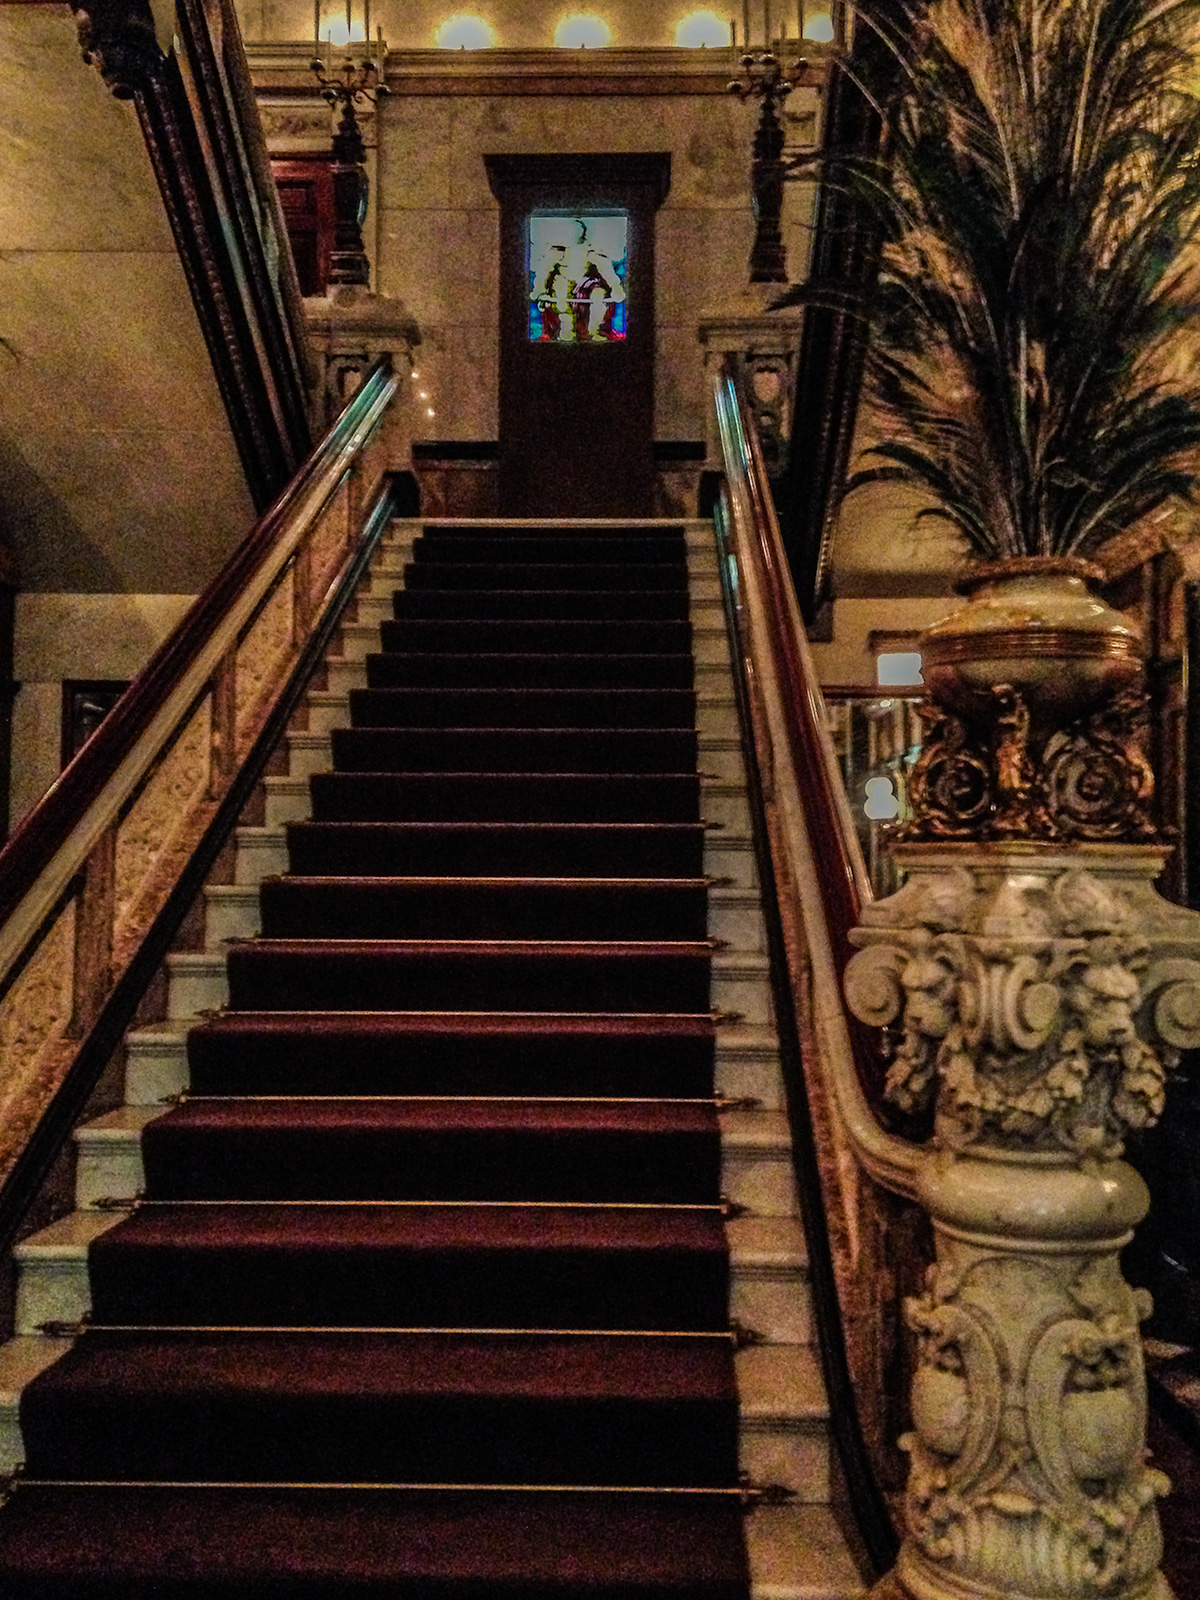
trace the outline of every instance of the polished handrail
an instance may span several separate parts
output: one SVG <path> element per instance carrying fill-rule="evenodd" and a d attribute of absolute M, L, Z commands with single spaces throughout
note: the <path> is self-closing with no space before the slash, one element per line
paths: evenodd
<path fill-rule="evenodd" d="M 735 501 L 742 500 L 743 526 L 754 531 L 754 555 L 764 580 L 773 670 L 789 711 L 787 730 L 794 767 L 811 779 L 800 790 L 812 834 L 821 846 L 815 857 L 826 909 L 835 939 L 835 954 L 840 972 L 854 952 L 848 937 L 872 897 L 870 881 L 857 838 L 825 718 L 824 703 L 809 653 L 759 443 L 753 430 L 745 425 L 733 374 L 724 371 L 716 381 L 715 396 L 729 489 Z M 868 1063 L 876 1053 L 864 1037 Z"/>
<path fill-rule="evenodd" d="M 760 710 L 767 691 L 760 668 L 773 675 L 774 685 L 814 718 L 821 714 L 816 690 L 795 697 L 812 682 L 800 649 L 793 649 L 790 671 L 785 647 L 794 619 L 777 584 L 786 573 L 753 430 L 743 423 L 732 381 L 719 381 L 717 404 L 728 473 L 716 514 L 722 588 L 761 896 L 796 1188 L 806 1233 L 814 1320 L 830 1408 L 830 1426 L 863 1553 L 878 1578 L 894 1564 L 899 1542 L 864 1436 L 847 1348 L 822 1175 L 780 888 L 784 876 L 774 859 L 768 792 L 779 809 L 781 794 L 770 730 Z M 792 764 L 809 759 L 816 764 L 795 767 L 818 777 L 804 788 L 814 795 L 838 781 L 817 722 L 803 739 L 799 725 L 790 744 Z M 839 853 L 846 899 L 861 904 L 870 891 L 855 840 Z M 754 609 L 768 623 L 767 662 L 747 609 L 751 601 L 744 587 L 753 544 L 756 574 L 767 605 Z M 849 815 L 838 816 L 837 801 L 826 792 L 822 813 L 828 826 L 849 825 Z M 791 716 L 788 724 L 802 724 L 804 717 Z"/>
<path fill-rule="evenodd" d="M 0 982 L 13 968 L 86 859 L 97 838 L 118 813 L 172 737 L 179 722 L 348 473 L 357 454 L 374 431 L 400 382 L 382 355 L 295 478 L 259 520 L 69 765 L 14 831 L 0 855 Z"/>
<path fill-rule="evenodd" d="M 198 842 L 123 972 L 115 980 L 89 1029 L 79 1041 L 68 1071 L 41 1113 L 17 1159 L 0 1186 L 0 1254 L 6 1256 L 113 1055 L 133 1020 L 147 987 L 171 949 L 187 915 L 209 877 L 288 726 L 353 597 L 395 511 L 394 479 L 386 475 L 358 537 L 317 603 L 315 621 L 269 711 Z"/>

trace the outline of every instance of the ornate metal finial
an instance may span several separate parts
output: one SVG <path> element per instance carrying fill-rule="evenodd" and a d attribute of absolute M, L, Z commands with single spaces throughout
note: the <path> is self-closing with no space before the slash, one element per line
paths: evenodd
<path fill-rule="evenodd" d="M 787 283 L 786 249 L 780 227 L 786 166 L 784 158 L 784 132 L 779 109 L 809 65 L 801 58 L 785 68 L 769 48 L 761 53 L 745 53 L 740 60 L 742 76 L 730 81 L 727 91 L 743 101 L 757 97 L 762 104 L 754 139 L 751 178 L 756 231 L 750 258 L 750 283 Z"/>
<path fill-rule="evenodd" d="M 148 0 L 86 0 L 86 4 L 74 5 L 73 12 L 84 62 L 96 67 L 116 98 L 129 100 L 158 73 L 165 58 L 157 40 L 154 19 Z"/>
<path fill-rule="evenodd" d="M 389 93 L 378 64 L 370 59 L 358 64 L 348 58 L 335 76 L 328 75 L 326 63 L 314 58 L 310 66 L 320 85 L 322 96 L 332 108 L 341 105 L 342 113 L 332 144 L 334 157 L 333 178 L 335 229 L 329 281 L 332 285 L 369 285 L 370 267 L 362 235 L 369 194 L 369 182 L 365 167 L 365 148 L 355 106 L 374 105 Z"/>

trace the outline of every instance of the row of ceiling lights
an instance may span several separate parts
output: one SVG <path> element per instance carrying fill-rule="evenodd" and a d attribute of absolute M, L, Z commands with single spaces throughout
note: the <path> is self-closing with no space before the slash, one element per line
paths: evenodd
<path fill-rule="evenodd" d="M 674 45 L 686 48 L 726 48 L 737 42 L 734 21 L 722 19 L 714 10 L 700 9 L 689 12 L 676 23 Z M 481 49 L 496 46 L 499 41 L 494 27 L 482 16 L 458 11 L 440 23 L 434 34 L 434 45 L 446 49 Z M 554 46 L 571 49 L 607 47 L 614 37 L 609 22 L 594 12 L 578 12 L 563 16 L 555 27 Z M 321 37 L 337 47 L 364 38 L 363 24 L 350 20 L 350 7 L 344 20 L 338 15 L 321 27 Z M 813 42 L 827 42 L 833 38 L 832 16 L 826 11 L 812 11 L 803 17 L 803 38 Z"/>

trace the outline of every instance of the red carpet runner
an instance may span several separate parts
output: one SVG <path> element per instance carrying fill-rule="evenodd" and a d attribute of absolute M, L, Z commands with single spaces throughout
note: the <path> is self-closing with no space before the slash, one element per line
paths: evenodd
<path fill-rule="evenodd" d="M 747 1600 L 737 1485 L 737 1416 L 723 1223 L 685 548 L 682 529 L 426 530 L 345 728 L 333 733 L 334 770 L 312 779 L 312 820 L 289 826 L 290 873 L 262 887 L 263 936 L 229 951 L 230 1008 L 189 1035 L 190 1096 L 145 1130 L 146 1201 L 91 1247 L 93 1328 L 25 1391 L 21 1407 L 29 1479 L 0 1512 L 0 1593 L 12 1600 L 666 1600 Z"/>

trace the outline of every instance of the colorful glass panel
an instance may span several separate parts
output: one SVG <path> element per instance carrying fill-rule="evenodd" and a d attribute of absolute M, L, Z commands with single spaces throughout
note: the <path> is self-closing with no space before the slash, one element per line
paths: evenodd
<path fill-rule="evenodd" d="M 530 342 L 567 344 L 620 342 L 627 337 L 626 271 L 628 216 L 622 213 L 534 213 L 530 216 L 528 228 L 528 258 L 530 306 L 529 336 Z"/>

